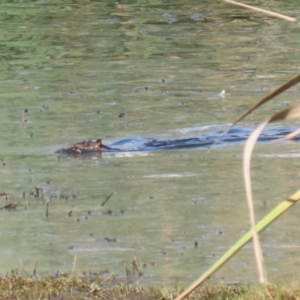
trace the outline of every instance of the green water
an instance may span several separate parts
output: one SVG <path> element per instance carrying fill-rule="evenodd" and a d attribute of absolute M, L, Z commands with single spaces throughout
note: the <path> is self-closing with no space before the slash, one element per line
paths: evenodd
<path fill-rule="evenodd" d="M 1 58 L 0 89 L 0 160 L 0 192 L 9 194 L 7 202 L 2 196 L 1 207 L 10 202 L 22 203 L 15 211 L 0 211 L 0 273 L 23 266 L 29 274 L 37 262 L 37 272 L 72 271 L 75 254 L 77 271 L 109 269 L 123 277 L 135 256 L 143 266 L 143 281 L 186 284 L 200 275 L 242 235 L 249 226 L 242 176 L 242 145 L 220 147 L 209 151 L 201 150 L 105 154 L 101 157 L 59 158 L 53 151 L 83 140 L 101 138 L 108 144 L 121 139 L 136 137 L 181 138 L 196 136 L 223 128 L 267 93 L 298 73 L 298 55 L 299 39 L 298 26 L 216 2 L 206 1 L 142 1 L 99 2 L 53 1 L 26 1 L 11 3 L 1 2 L 0 31 Z M 259 218 L 263 216 L 285 197 L 297 190 L 299 178 L 298 144 L 258 145 L 254 160 L 254 190 Z M 263 243 L 269 275 L 273 278 L 297 278 L 299 274 L 297 237 L 299 208 L 295 207 L 263 234 Z M 253 282 L 257 280 L 252 250 L 249 246 L 217 273 L 213 280 L 223 279 L 227 282 Z M 252 127 L 269 113 L 298 102 L 299 90 L 296 86 L 252 116 L 241 126 Z M 273 3 L 272 9 L 284 11 L 292 16 L 297 13 L 290 3 L 279 7 Z M 35 187 L 42 188 L 43 199 L 29 195 Z M 113 192 L 105 206 L 101 206 L 106 197 Z M 225 89 L 227 98 L 217 96 Z M 48 218 L 45 216 L 47 200 L 49 204 Z"/>

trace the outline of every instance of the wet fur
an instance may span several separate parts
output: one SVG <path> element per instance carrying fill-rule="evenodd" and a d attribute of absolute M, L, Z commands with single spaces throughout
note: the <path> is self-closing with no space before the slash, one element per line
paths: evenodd
<path fill-rule="evenodd" d="M 58 153 L 71 154 L 81 154 L 97 152 L 97 153 L 101 152 L 110 151 L 116 151 L 120 150 L 116 148 L 111 148 L 103 144 L 101 139 L 97 139 L 96 141 L 88 140 L 90 141 L 83 141 L 79 143 L 77 143 L 73 145 L 69 148 L 63 148 L 57 151 Z"/>

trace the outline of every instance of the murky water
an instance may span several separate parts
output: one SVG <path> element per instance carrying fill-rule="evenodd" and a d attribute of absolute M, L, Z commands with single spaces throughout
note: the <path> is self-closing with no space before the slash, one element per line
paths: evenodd
<path fill-rule="evenodd" d="M 108 269 L 123 275 L 135 256 L 143 266 L 144 279 L 149 282 L 187 283 L 196 278 L 233 244 L 249 227 L 241 168 L 242 144 L 223 145 L 208 151 L 204 149 L 110 153 L 97 156 L 59 158 L 53 151 L 82 140 L 101 138 L 109 144 L 128 138 L 178 139 L 195 137 L 221 130 L 260 98 L 298 72 L 298 26 L 210 1 L 161 1 L 117 2 L 109 4 L 95 2 L 77 3 L 70 1 L 24 1 L 20 3 L 1 3 L 1 27 L 0 120 L 1 124 L 0 147 L 1 171 L 0 192 L 9 194 L 7 202 L 21 202 L 15 211 L 2 210 L 0 214 L 0 249 L 2 256 L 0 267 L 2 273 L 25 264 L 29 272 L 38 261 L 38 272 L 70 271 L 76 254 L 76 269 L 82 271 Z M 253 161 L 253 181 L 259 219 L 285 197 L 297 190 L 299 179 L 298 143 L 265 143 L 258 146 Z M 299 276 L 299 261 L 297 237 L 299 209 L 297 205 L 263 234 L 262 240 L 270 277 L 294 278 Z M 252 248 L 248 246 L 213 277 L 231 282 L 250 282 L 256 280 Z M 251 129 L 269 113 L 296 103 L 299 97 L 299 88 L 295 87 L 250 117 L 242 126 Z M 273 3 L 273 9 L 295 14 L 293 6 L 278 7 Z M 34 196 L 35 188 L 42 189 L 43 199 Z M 105 206 L 100 205 L 113 192 Z M 46 203 L 49 199 L 49 210 L 46 218 Z M 227 97 L 218 96 L 225 89 Z M 2 207 L 7 203 L 3 196 Z"/>

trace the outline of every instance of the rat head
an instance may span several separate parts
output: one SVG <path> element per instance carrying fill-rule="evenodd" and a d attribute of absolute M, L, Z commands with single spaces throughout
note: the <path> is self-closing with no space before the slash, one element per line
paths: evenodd
<path fill-rule="evenodd" d="M 100 149 L 109 149 L 109 147 L 108 147 L 103 144 L 102 145 L 102 140 L 101 139 L 97 139 L 96 142 L 96 143 Z"/>

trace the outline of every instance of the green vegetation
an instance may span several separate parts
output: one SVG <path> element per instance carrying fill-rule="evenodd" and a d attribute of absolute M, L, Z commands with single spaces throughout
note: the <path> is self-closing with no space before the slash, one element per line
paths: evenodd
<path fill-rule="evenodd" d="M 23 276 L 19 274 L 18 270 L 14 270 L 9 274 L 0 278 L 0 299 L 56 299 L 64 300 L 67 299 L 112 299 L 117 300 L 121 299 L 140 300 L 164 300 L 173 299 L 183 290 L 177 287 L 151 286 L 140 285 L 137 283 L 124 283 L 113 275 L 106 271 L 97 273 L 82 274 L 75 276 L 67 274 L 57 274 L 54 276 L 44 276 L 39 279 L 36 275 L 30 276 L 27 275 Z M 223 285 L 216 286 L 206 285 L 193 292 L 188 298 L 189 300 L 222 299 L 251 299 L 255 300 L 264 299 L 298 299 L 300 296 L 300 287 L 299 283 L 294 283 L 289 285 L 280 284 L 272 285 L 248 286 L 239 286 L 233 285 L 229 286 Z"/>

